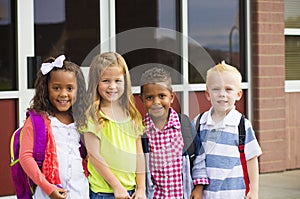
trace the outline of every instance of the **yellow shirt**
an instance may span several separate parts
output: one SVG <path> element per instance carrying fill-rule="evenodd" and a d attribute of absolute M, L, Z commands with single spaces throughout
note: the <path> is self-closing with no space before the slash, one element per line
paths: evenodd
<path fill-rule="evenodd" d="M 124 187 L 128 190 L 134 190 L 136 183 L 136 142 L 137 136 L 142 134 L 142 132 L 135 133 L 134 131 L 133 123 L 130 117 L 124 121 L 115 121 L 104 115 L 104 113 L 100 112 L 102 117 L 106 118 L 108 120 L 104 120 L 101 129 L 99 123 L 90 118 L 88 120 L 87 127 L 79 130 L 82 132 L 90 132 L 96 135 L 100 140 L 100 154 L 105 160 L 114 174 L 120 181 Z M 89 178 L 90 188 L 92 191 L 96 193 L 100 192 L 105 193 L 113 193 L 113 190 L 110 186 L 104 179 L 96 170 L 90 161 L 88 161 Z"/>

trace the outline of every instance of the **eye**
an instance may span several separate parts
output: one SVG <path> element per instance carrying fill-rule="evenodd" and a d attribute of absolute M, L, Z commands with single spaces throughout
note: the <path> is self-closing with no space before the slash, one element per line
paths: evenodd
<path fill-rule="evenodd" d="M 71 91 L 75 89 L 71 86 L 66 89 L 69 91 Z"/>
<path fill-rule="evenodd" d="M 144 98 L 148 101 L 150 101 L 154 98 L 151 96 L 147 96 Z"/>
<path fill-rule="evenodd" d="M 160 94 L 159 97 L 161 99 L 163 99 L 167 96 L 164 94 Z"/>
<path fill-rule="evenodd" d="M 228 87 L 227 86 L 226 91 L 234 91 L 234 88 L 232 87 Z"/>
<path fill-rule="evenodd" d="M 57 86 L 53 86 L 52 89 L 56 91 L 60 90 L 61 89 Z"/>

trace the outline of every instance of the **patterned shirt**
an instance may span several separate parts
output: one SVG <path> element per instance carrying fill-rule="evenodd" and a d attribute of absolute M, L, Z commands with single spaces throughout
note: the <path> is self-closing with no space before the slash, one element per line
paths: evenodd
<path fill-rule="evenodd" d="M 153 183 L 155 187 L 154 195 L 153 199 L 160 199 L 164 198 L 181 199 L 183 198 L 182 166 L 182 152 L 184 143 L 183 140 L 180 127 L 180 122 L 177 114 L 174 109 L 171 108 L 169 120 L 162 131 L 156 128 L 148 113 L 145 117 L 144 122 L 146 129 L 146 133 L 149 139 L 150 155 L 150 169 Z"/>
<path fill-rule="evenodd" d="M 210 182 L 210 184 L 204 187 L 203 194 L 203 199 L 222 199 L 220 198 L 240 199 L 245 198 L 245 185 L 243 171 L 240 159 L 240 156 L 238 148 L 239 141 L 238 130 L 238 125 L 242 114 L 235 109 L 231 110 L 226 116 L 222 122 L 217 124 L 212 120 L 211 113 L 213 109 L 211 108 L 208 112 L 204 113 L 200 121 L 200 138 L 206 154 L 206 168 Z M 262 151 L 258 143 L 252 126 L 249 120 L 245 119 L 245 128 L 246 132 L 245 143 L 245 150 L 244 150 L 247 161 L 254 157 L 261 155 Z M 194 125 L 196 119 L 193 119 Z"/>

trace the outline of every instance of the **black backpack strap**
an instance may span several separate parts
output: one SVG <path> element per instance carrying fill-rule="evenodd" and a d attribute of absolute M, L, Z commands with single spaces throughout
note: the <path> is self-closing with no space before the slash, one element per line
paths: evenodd
<path fill-rule="evenodd" d="M 145 153 L 149 153 L 149 141 L 147 136 L 146 133 L 143 133 L 142 137 L 141 137 L 143 152 Z"/>
<path fill-rule="evenodd" d="M 245 138 L 246 134 L 245 127 L 245 123 L 244 119 L 245 121 L 245 117 L 246 116 L 242 115 L 240 121 L 239 126 L 238 124 L 239 136 L 239 145 L 244 145 L 245 143 Z"/>
<path fill-rule="evenodd" d="M 200 131 L 200 122 L 202 115 L 203 117 L 204 112 L 202 112 L 198 117 L 196 120 L 196 122 L 195 126 L 197 134 L 199 135 Z"/>
<path fill-rule="evenodd" d="M 238 124 L 239 138 L 239 147 L 238 145 L 240 155 L 241 163 L 243 170 L 244 180 L 246 187 L 246 196 L 250 189 L 249 182 L 249 178 L 247 168 L 247 163 L 244 151 L 245 141 L 246 134 L 245 125 L 245 117 L 246 116 L 242 115 L 240 121 L 239 126 Z"/>
<path fill-rule="evenodd" d="M 183 114 L 178 114 L 181 125 L 181 131 L 184 143 L 184 152 L 187 152 L 190 157 L 190 159 L 193 159 L 195 155 L 195 152 L 196 148 L 194 140 L 195 136 L 195 134 L 192 128 L 192 126 L 190 120 L 187 115 Z"/>

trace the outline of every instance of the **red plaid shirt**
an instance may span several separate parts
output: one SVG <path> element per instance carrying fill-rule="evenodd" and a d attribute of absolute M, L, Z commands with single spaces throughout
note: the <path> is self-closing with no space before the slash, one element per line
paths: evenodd
<path fill-rule="evenodd" d="M 182 153 L 184 144 L 181 132 L 180 126 L 180 122 L 177 114 L 174 109 L 171 108 L 170 114 L 168 122 L 162 131 L 156 128 L 153 122 L 147 113 L 144 122 L 146 129 L 146 133 L 148 137 L 149 141 L 150 155 L 150 169 L 153 183 L 155 187 L 154 195 L 153 199 L 166 199 L 170 198 L 175 199 L 182 199 L 183 197 L 182 167 Z"/>

